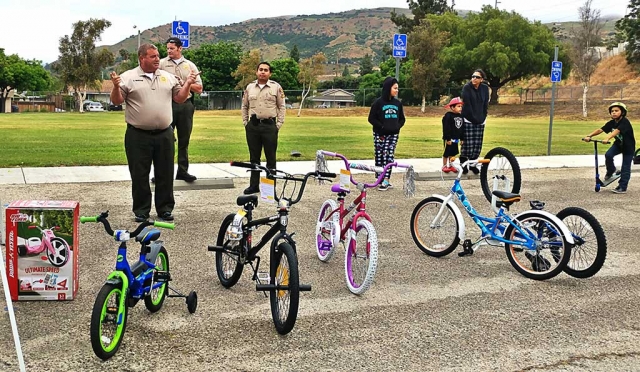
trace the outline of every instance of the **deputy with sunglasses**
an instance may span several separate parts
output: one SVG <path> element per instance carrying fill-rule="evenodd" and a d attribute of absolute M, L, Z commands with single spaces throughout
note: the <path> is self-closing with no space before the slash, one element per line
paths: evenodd
<path fill-rule="evenodd" d="M 486 77 L 484 71 L 480 69 L 476 69 L 473 73 L 469 82 L 462 88 L 462 99 L 464 103 L 462 111 L 465 131 L 465 140 L 461 148 L 460 162 L 463 163 L 469 159 L 474 160 L 479 157 L 482 148 L 485 125 L 488 109 L 490 95 L 488 86 L 482 83 Z M 476 166 L 470 168 L 474 174 L 480 173 Z M 467 174 L 469 169 L 465 168 L 462 173 Z"/>

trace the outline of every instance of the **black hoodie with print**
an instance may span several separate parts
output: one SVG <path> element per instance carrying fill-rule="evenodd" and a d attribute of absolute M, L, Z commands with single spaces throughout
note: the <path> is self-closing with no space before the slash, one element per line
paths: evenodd
<path fill-rule="evenodd" d="M 402 103 L 396 98 L 391 96 L 391 89 L 393 85 L 398 83 L 396 79 L 392 77 L 387 77 L 384 81 L 382 95 L 374 101 L 371 107 L 368 119 L 369 123 L 373 126 L 373 132 L 382 135 L 398 134 L 400 130 L 405 123 L 405 118 Z"/>

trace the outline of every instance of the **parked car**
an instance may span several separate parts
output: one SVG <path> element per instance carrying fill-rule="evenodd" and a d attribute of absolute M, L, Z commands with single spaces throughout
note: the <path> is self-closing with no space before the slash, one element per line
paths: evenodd
<path fill-rule="evenodd" d="M 285 104 L 285 108 L 287 109 L 291 109 L 294 107 L 290 104 Z"/>
<path fill-rule="evenodd" d="M 101 103 L 96 102 L 92 102 L 86 107 L 86 111 L 93 112 L 105 111 Z"/>
<path fill-rule="evenodd" d="M 89 105 L 93 103 L 99 103 L 97 102 L 92 101 L 88 100 L 85 100 L 83 103 L 83 110 L 86 111 L 87 111 Z"/>
<path fill-rule="evenodd" d="M 108 108 L 109 111 L 122 111 L 123 109 L 122 105 L 118 105 L 110 104 Z"/>
<path fill-rule="evenodd" d="M 329 104 L 325 103 L 322 104 L 318 105 L 317 104 L 316 108 L 329 108 L 330 106 Z"/>

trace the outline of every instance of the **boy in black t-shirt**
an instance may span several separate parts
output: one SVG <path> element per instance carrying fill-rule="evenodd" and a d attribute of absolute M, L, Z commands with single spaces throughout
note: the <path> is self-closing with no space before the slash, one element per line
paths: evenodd
<path fill-rule="evenodd" d="M 620 180 L 617 187 L 612 191 L 615 193 L 626 193 L 627 188 L 630 177 L 631 165 L 633 160 L 636 144 L 633 129 L 631 124 L 627 117 L 627 108 L 625 104 L 620 102 L 614 102 L 609 106 L 609 110 L 612 120 L 608 121 L 603 127 L 595 130 L 582 140 L 588 142 L 592 139 L 590 138 L 604 132 L 609 134 L 603 141 L 606 142 L 615 137 L 614 143 L 605 154 L 605 159 L 606 171 L 605 180 L 609 179 L 615 174 L 616 170 L 613 159 L 617 154 L 622 154 L 622 164 Z"/>
<path fill-rule="evenodd" d="M 459 97 L 455 97 L 444 107 L 449 109 L 450 111 L 446 113 L 442 119 L 444 147 L 442 171 L 446 173 L 458 171 L 450 163 L 455 159 L 455 155 L 459 155 L 458 146 L 458 141 L 462 145 L 464 138 L 464 123 L 462 115 L 461 115 L 463 103 Z"/>

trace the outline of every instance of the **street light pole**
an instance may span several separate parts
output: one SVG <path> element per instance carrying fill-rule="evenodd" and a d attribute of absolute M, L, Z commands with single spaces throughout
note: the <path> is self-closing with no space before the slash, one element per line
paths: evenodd
<path fill-rule="evenodd" d="M 141 35 L 140 37 L 141 33 L 139 28 L 138 31 L 138 50 L 140 47 L 141 41 L 140 39 Z M 138 27 L 135 25 L 132 27 L 135 29 Z"/>

